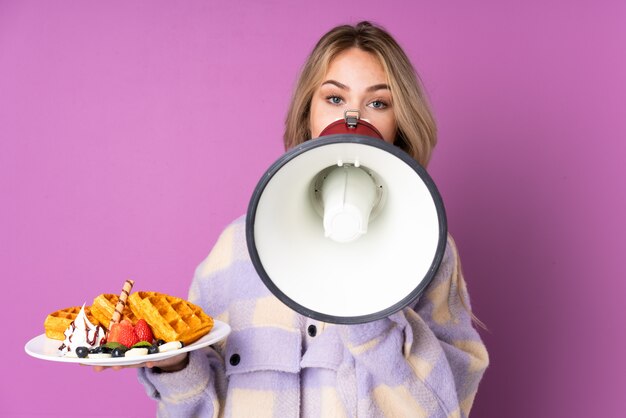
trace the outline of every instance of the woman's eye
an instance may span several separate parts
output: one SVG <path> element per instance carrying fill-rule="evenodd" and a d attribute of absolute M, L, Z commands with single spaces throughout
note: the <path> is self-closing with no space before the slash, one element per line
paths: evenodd
<path fill-rule="evenodd" d="M 383 109 L 387 107 L 387 105 L 385 102 L 378 100 L 374 100 L 368 105 L 371 107 L 377 109 Z"/>
<path fill-rule="evenodd" d="M 337 96 L 329 96 L 328 98 L 327 96 L 327 101 L 332 104 L 337 105 L 341 104 L 342 102 L 342 98 Z"/>

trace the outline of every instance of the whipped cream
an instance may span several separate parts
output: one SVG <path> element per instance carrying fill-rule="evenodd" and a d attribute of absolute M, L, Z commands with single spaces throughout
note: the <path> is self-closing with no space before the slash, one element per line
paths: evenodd
<path fill-rule="evenodd" d="M 62 345 L 58 349 L 65 353 L 74 353 L 76 348 L 82 346 L 92 348 L 100 345 L 106 343 L 106 334 L 104 329 L 100 326 L 93 325 L 88 319 L 84 310 L 84 303 L 75 319 L 64 332 L 65 338 Z"/>

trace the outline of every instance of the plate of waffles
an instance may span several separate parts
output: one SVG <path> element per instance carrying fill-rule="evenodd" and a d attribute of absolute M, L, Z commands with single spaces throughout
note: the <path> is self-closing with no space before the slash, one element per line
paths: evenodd
<path fill-rule="evenodd" d="M 130 294 L 135 281 L 126 279 L 119 297 L 113 294 L 101 294 L 95 298 L 90 306 L 83 305 L 60 309 L 49 314 L 44 321 L 45 333 L 31 339 L 25 346 L 26 354 L 36 358 L 51 361 L 75 363 L 97 366 L 126 366 L 162 360 L 184 353 L 200 349 L 224 340 L 229 334 L 231 330 L 230 326 L 209 316 L 198 305 L 181 298 L 162 293 L 150 291 L 141 291 Z"/>
<path fill-rule="evenodd" d="M 214 320 L 213 326 L 210 332 L 189 345 L 185 345 L 180 348 L 169 351 L 139 356 L 127 357 L 88 358 L 81 358 L 65 355 L 59 348 L 62 342 L 57 339 L 49 338 L 45 333 L 37 336 L 30 340 L 24 347 L 27 354 L 35 358 L 50 361 L 70 363 L 75 363 L 93 366 L 124 366 L 137 365 L 142 363 L 163 360 L 184 353 L 200 349 L 214 344 L 223 340 L 230 334 L 231 330 L 230 325 L 218 320 Z"/>

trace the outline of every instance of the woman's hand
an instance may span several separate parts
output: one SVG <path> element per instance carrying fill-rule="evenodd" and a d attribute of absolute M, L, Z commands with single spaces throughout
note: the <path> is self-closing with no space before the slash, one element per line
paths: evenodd
<path fill-rule="evenodd" d="M 117 366 L 93 366 L 93 371 L 100 372 L 106 370 L 106 369 L 119 370 L 126 368 L 139 368 L 143 367 L 150 368 L 157 367 L 164 372 L 173 372 L 182 370 L 188 365 L 188 352 L 159 361 L 150 361 L 133 365 Z"/>

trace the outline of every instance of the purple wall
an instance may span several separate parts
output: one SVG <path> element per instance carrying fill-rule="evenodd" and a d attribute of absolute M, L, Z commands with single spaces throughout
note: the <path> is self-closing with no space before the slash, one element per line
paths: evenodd
<path fill-rule="evenodd" d="M 199 1 L 38 2 L 0 0 L 0 272 L 4 289 L 0 416 L 152 416 L 156 407 L 144 394 L 132 370 L 95 374 L 90 368 L 40 361 L 23 354 L 24 342 L 43 331 L 44 316 L 57 308 L 89 302 L 100 292 L 117 293 L 126 277 L 136 279 L 136 289 L 157 290 L 185 296 L 193 272 L 227 222 L 243 213 L 257 179 L 280 154 L 283 119 L 298 69 L 319 36 L 333 25 L 367 18 L 386 26 L 407 50 L 427 86 L 440 127 L 440 142 L 430 169 L 447 205 L 450 228 L 459 245 L 476 314 L 490 327 L 483 335 L 493 359 L 475 403 L 475 417 L 622 417 L 624 412 L 625 335 L 623 261 L 625 229 L 624 161 L 626 134 L 626 4 L 622 1 L 542 1 L 410 2 L 403 3 L 315 1 L 296 5 L 289 1 L 235 2 Z"/>

